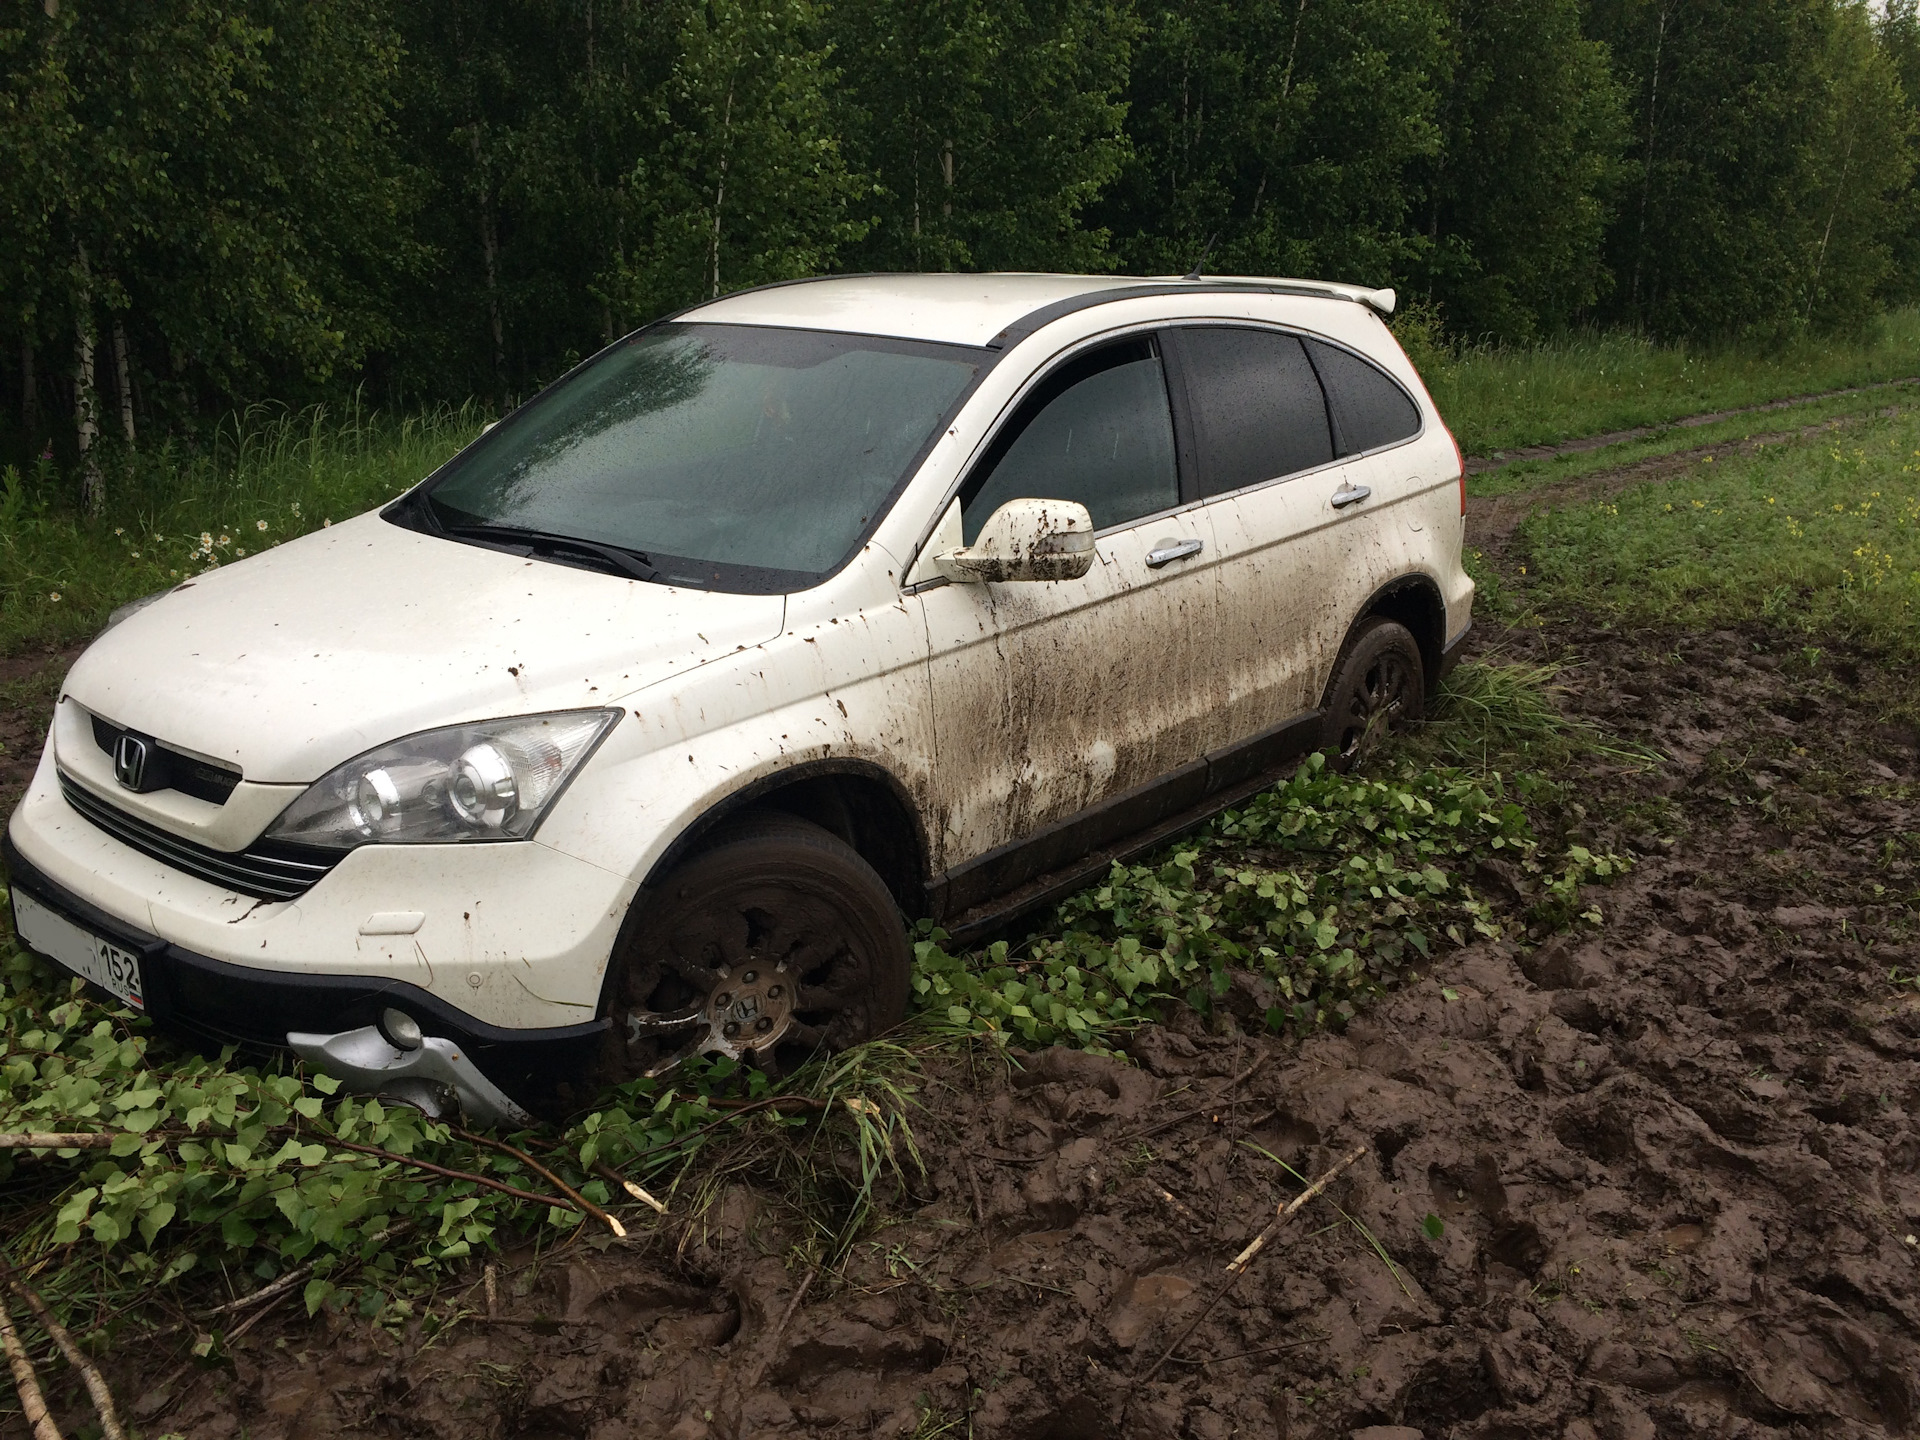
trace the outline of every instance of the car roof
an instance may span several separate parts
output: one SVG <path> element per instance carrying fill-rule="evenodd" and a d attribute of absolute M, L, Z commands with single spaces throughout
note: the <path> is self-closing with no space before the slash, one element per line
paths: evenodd
<path fill-rule="evenodd" d="M 1139 277 L 1012 273 L 967 274 L 962 273 L 857 275 L 788 282 L 739 292 L 696 307 L 675 317 L 682 321 L 757 325 L 827 330 L 982 346 L 996 345 L 1035 328 L 1055 314 L 1106 301 L 1159 293 L 1281 293 L 1350 300 L 1384 314 L 1392 312 L 1395 292 L 1327 282 L 1263 277 Z"/>

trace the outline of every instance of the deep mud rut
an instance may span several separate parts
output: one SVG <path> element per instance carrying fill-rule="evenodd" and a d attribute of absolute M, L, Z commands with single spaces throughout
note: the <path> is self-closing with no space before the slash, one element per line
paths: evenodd
<path fill-rule="evenodd" d="M 792 1221 L 745 1187 L 724 1192 L 696 1225 L 669 1224 L 649 1246 L 502 1257 L 498 1316 L 465 1321 L 427 1343 L 338 1317 L 301 1321 L 291 1303 L 236 1344 L 233 1360 L 155 1388 L 184 1356 L 116 1353 L 109 1373 L 143 1431 L 195 1436 L 708 1437 L 949 1434 L 1053 1440 L 1111 1436 L 1531 1440 L 1908 1435 L 1920 1417 L 1920 989 L 1887 978 L 1920 968 L 1904 902 L 1920 885 L 1920 734 L 1885 720 L 1871 660 L 1762 632 L 1613 634 L 1554 624 L 1482 638 L 1511 656 L 1575 658 L 1566 705 L 1673 757 L 1659 770 L 1570 777 L 1572 794 L 1605 797 L 1575 828 L 1642 857 L 1625 881 L 1592 893 L 1605 924 L 1532 949 L 1507 940 L 1459 951 L 1337 1035 L 1298 1040 L 1240 1035 L 1191 1015 L 1136 1036 L 1132 1067 L 1057 1050 L 1026 1058 L 1024 1071 L 948 1060 L 918 1077 L 927 1177 L 854 1252 L 842 1280 L 786 1268 Z M 1300 1187 L 1255 1146 L 1311 1177 L 1359 1143 L 1369 1152 L 1300 1215 L 1145 1384 L 1138 1383 L 1214 1293 L 1227 1262 Z M 1477 881 L 1511 902 L 1513 876 L 1491 867 Z M 77 1390 L 57 1406 L 76 1425 L 87 1413 Z M 465 1303 L 485 1311 L 478 1271 Z"/>

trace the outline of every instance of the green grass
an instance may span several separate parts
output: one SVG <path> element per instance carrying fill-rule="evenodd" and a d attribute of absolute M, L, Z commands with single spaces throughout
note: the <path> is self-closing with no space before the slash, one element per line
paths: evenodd
<path fill-rule="evenodd" d="M 1920 309 L 1906 309 L 1881 318 L 1866 336 L 1805 339 L 1786 346 L 1703 349 L 1658 345 L 1624 333 L 1586 334 L 1528 347 L 1473 345 L 1449 348 L 1435 345 L 1425 335 L 1409 335 L 1409 346 L 1444 417 L 1467 455 L 1489 455 L 1500 450 L 1591 436 L 1843 387 L 1920 376 Z"/>
<path fill-rule="evenodd" d="M 78 515 L 69 500 L 73 487 L 45 461 L 26 474 L 11 466 L 0 472 L 0 654 L 79 639 L 96 632 L 114 607 L 203 571 L 375 507 L 417 482 L 478 432 L 487 417 L 470 406 L 394 419 L 350 409 L 337 415 L 318 407 L 297 413 L 260 408 L 221 424 L 202 448 L 174 441 L 132 454 L 109 452 L 105 461 L 108 502 L 99 516 Z"/>
<path fill-rule="evenodd" d="M 1889 408 L 1904 409 L 1920 404 L 1920 383 L 1808 402 L 1788 410 L 1745 415 L 1702 426 L 1660 427 L 1647 437 L 1557 456 L 1520 460 L 1468 478 L 1468 494 L 1473 497 L 1487 498 L 1526 491 L 1684 451 L 1740 445 L 1757 437 L 1786 436 L 1817 425 L 1844 430 Z"/>
<path fill-rule="evenodd" d="M 1838 635 L 1908 659 L 1920 652 L 1920 412 L 1867 421 L 1845 432 L 1699 460 L 1671 480 L 1637 486 L 1606 499 L 1535 514 L 1516 535 L 1528 569 L 1523 588 L 1538 604 L 1578 608 L 1614 624 L 1651 624 L 1708 630 L 1755 619 L 1813 636 Z"/>

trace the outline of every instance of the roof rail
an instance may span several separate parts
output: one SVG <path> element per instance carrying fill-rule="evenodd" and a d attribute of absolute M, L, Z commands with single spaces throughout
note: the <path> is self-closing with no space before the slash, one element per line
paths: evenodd
<path fill-rule="evenodd" d="M 1138 278 L 1103 290 L 1095 290 L 1048 304 L 1020 318 L 985 343 L 988 350 L 1005 350 L 1060 317 L 1084 309 L 1118 300 L 1170 294 L 1227 293 L 1290 294 L 1348 301 L 1366 306 L 1384 317 L 1392 313 L 1397 299 L 1392 288 L 1374 289 L 1332 282 L 1258 277 L 1208 277 L 1195 282 L 1176 276 Z"/>

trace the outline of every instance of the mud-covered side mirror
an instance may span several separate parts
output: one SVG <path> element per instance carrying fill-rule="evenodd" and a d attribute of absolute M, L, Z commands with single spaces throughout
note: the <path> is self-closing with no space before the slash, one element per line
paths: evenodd
<path fill-rule="evenodd" d="M 1093 523 L 1085 506 L 1071 501 L 1023 498 L 1008 501 L 992 513 L 983 526 L 975 543 L 935 557 L 935 564 L 941 574 L 956 582 L 1056 581 L 1082 578 L 1094 562 Z"/>

